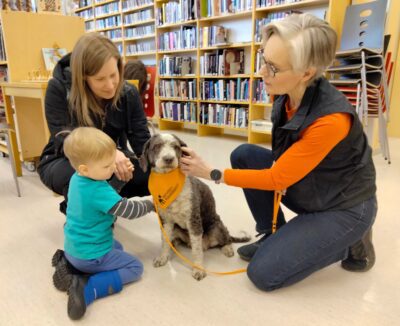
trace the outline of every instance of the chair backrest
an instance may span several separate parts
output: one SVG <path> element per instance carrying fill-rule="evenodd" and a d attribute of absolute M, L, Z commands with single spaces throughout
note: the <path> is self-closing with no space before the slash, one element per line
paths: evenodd
<path fill-rule="evenodd" d="M 376 1 L 355 5 L 351 5 L 347 7 L 340 46 L 340 50 L 351 50 L 359 48 L 379 49 L 383 51 L 384 41 L 384 31 L 386 14 L 387 0 L 376 0 Z"/>

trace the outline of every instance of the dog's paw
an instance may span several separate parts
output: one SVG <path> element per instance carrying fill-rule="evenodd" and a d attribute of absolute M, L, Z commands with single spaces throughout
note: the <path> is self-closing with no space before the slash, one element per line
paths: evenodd
<path fill-rule="evenodd" d="M 192 272 L 193 279 L 194 278 L 199 281 L 206 277 L 206 272 L 196 269 L 193 269 Z"/>
<path fill-rule="evenodd" d="M 165 257 L 161 256 L 156 258 L 153 260 L 153 266 L 155 267 L 159 267 L 163 266 L 167 263 L 168 259 L 168 257 Z"/>
<path fill-rule="evenodd" d="M 221 248 L 222 253 L 226 256 L 229 257 L 230 257 L 234 256 L 234 252 L 233 248 L 231 244 L 227 245 L 226 245 Z"/>

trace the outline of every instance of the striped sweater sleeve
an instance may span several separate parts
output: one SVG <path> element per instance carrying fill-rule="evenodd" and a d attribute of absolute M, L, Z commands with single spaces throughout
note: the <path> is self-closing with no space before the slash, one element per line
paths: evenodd
<path fill-rule="evenodd" d="M 129 219 L 132 219 L 140 217 L 152 211 L 154 211 L 154 207 L 153 203 L 149 200 L 137 201 L 139 200 L 130 200 L 123 198 L 113 206 L 108 212 L 110 214 L 115 216 L 122 217 Z"/>

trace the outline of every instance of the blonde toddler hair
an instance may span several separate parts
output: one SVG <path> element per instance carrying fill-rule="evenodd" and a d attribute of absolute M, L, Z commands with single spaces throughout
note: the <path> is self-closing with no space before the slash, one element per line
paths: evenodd
<path fill-rule="evenodd" d="M 101 130 L 91 127 L 80 127 L 73 130 L 66 138 L 64 142 L 64 153 L 76 171 L 81 164 L 86 164 L 90 162 L 96 162 L 114 154 L 116 150 L 116 144 L 110 137 Z"/>
<path fill-rule="evenodd" d="M 310 82 L 321 76 L 325 70 L 332 62 L 335 56 L 337 37 L 336 32 L 331 28 L 327 22 L 307 13 L 303 14 L 293 14 L 282 20 L 268 24 L 263 30 L 263 49 L 268 39 L 273 35 L 278 35 L 288 46 L 293 70 L 302 72 L 312 67 L 316 68 L 316 73 Z"/>

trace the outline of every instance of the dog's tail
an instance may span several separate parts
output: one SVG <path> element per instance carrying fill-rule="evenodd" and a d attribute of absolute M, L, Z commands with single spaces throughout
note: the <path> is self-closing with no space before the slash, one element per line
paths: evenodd
<path fill-rule="evenodd" d="M 251 240 L 251 236 L 246 233 L 247 232 L 241 231 L 242 235 L 241 237 L 237 237 L 233 236 L 230 235 L 230 240 L 234 243 L 242 243 L 247 242 Z"/>

